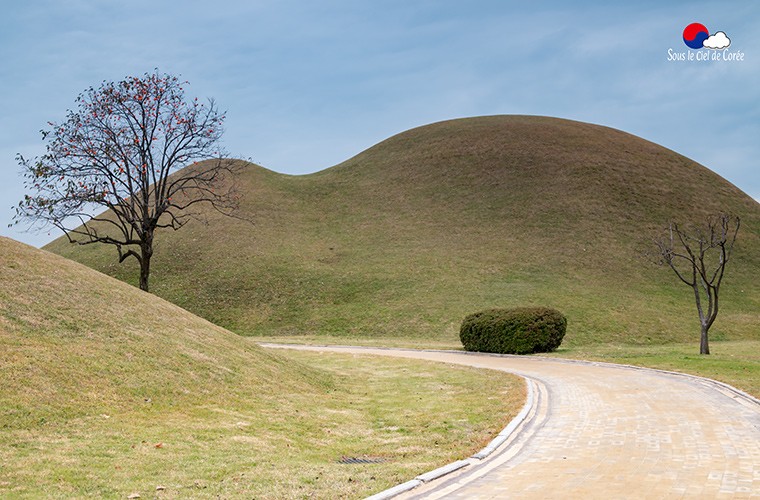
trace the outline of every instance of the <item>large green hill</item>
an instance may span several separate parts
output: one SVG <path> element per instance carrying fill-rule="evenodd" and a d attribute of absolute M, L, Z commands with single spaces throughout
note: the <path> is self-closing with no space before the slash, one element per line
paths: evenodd
<path fill-rule="evenodd" d="M 239 176 L 243 216 L 254 220 L 254 225 L 209 213 L 206 223 L 194 222 L 177 232 L 163 232 L 157 240 L 151 285 L 155 294 L 243 335 L 319 335 L 447 340 L 456 338 L 462 316 L 481 308 L 494 306 L 549 305 L 564 311 L 570 319 L 566 343 L 579 344 L 610 341 L 655 342 L 691 340 L 698 330 L 692 295 L 669 271 L 649 263 L 641 254 L 651 248 L 651 236 L 671 218 L 699 220 L 719 210 L 740 214 L 743 225 L 724 285 L 722 311 L 712 332 L 715 339 L 759 338 L 760 324 L 760 204 L 712 171 L 670 150 L 624 132 L 600 126 L 552 118 L 520 116 L 494 116 L 441 122 L 401 133 L 332 168 L 304 176 L 282 175 L 249 163 Z M 137 282 L 136 263 L 117 264 L 113 247 L 73 246 L 60 238 L 46 248 L 129 282 Z"/>

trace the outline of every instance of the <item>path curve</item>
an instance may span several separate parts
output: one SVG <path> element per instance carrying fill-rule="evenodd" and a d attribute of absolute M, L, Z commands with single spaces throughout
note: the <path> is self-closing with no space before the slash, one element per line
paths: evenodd
<path fill-rule="evenodd" d="M 760 405 L 757 400 L 705 379 L 617 365 L 532 357 L 502 356 L 445 351 L 329 346 L 282 346 L 264 344 L 270 347 L 284 347 L 308 350 L 377 355 L 436 361 L 511 372 L 536 381 L 541 388 L 537 406 L 529 420 L 509 444 L 480 467 L 472 467 L 452 476 L 412 490 L 406 497 L 435 498 L 669 498 L 760 497 Z"/>

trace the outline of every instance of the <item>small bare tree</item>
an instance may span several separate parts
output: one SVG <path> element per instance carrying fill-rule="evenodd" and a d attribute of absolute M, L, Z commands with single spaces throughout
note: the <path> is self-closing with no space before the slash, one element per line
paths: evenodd
<path fill-rule="evenodd" d="M 726 265 L 729 261 L 740 225 L 739 217 L 726 214 L 709 217 L 704 226 L 684 229 L 675 222 L 670 222 L 666 236 L 655 241 L 659 251 L 660 263 L 669 265 L 681 281 L 693 289 L 701 327 L 700 354 L 709 354 L 708 332 L 718 314 L 720 288 Z"/>
<path fill-rule="evenodd" d="M 77 110 L 69 111 L 63 123 L 49 122 L 50 130 L 42 131 L 43 140 L 47 142 L 45 155 L 28 160 L 19 154 L 17 158 L 24 172 L 26 188 L 29 192 L 16 208 L 16 223 L 25 220 L 55 226 L 63 231 L 71 243 L 81 244 L 102 243 L 115 245 L 121 262 L 131 256 L 140 263 L 140 288 L 147 291 L 155 230 L 162 228 L 180 229 L 194 214 L 190 207 L 203 202 L 228 216 L 237 206 L 233 176 L 236 163 L 222 158 L 218 144 L 223 131 L 224 114 L 219 113 L 214 101 L 185 100 L 183 84 L 176 77 L 155 71 L 140 77 L 130 77 L 118 82 L 104 82 L 98 88 L 90 87 L 76 98 Z M 91 214 L 104 210 L 99 216 Z"/>

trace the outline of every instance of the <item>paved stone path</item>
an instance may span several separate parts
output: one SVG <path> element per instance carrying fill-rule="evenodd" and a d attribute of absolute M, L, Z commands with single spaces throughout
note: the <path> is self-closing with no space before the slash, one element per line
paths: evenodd
<path fill-rule="evenodd" d="M 553 359 L 525 357 L 501 357 L 450 352 L 338 347 L 298 347 L 304 349 L 390 356 L 438 361 L 507 371 L 524 376 L 536 382 L 536 405 L 522 427 L 504 447 L 482 463 L 465 468 L 457 474 L 429 483 L 406 494 L 405 498 L 457 498 L 466 499 L 518 498 L 760 498 L 760 404 L 713 383 L 694 378 L 604 364 L 571 362 Z"/>

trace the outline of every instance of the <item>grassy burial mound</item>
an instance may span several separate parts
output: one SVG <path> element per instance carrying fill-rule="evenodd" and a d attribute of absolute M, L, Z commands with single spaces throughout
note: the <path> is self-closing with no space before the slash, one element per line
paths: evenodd
<path fill-rule="evenodd" d="M 0 238 L 0 337 L 3 347 L 2 381 L 3 426 L 16 429 L 76 418 L 90 418 L 94 411 L 137 412 L 152 413 L 195 404 L 233 404 L 286 391 L 311 390 L 327 383 L 318 373 L 286 362 L 231 333 L 171 304 L 81 265 L 5 238 Z"/>
<path fill-rule="evenodd" d="M 342 356 L 275 355 L 168 302 L 61 257 L 0 237 L 0 497 L 24 498 L 114 497 L 228 498 L 363 497 L 478 450 L 517 413 L 525 398 L 524 382 L 508 374 L 454 368 L 440 364 Z M 373 457 L 378 463 L 340 464 L 343 457 Z"/>
<path fill-rule="evenodd" d="M 63 495 L 112 495 L 139 482 L 175 479 L 162 462 L 189 469 L 203 478 L 203 466 L 192 465 L 208 451 L 215 430 L 224 433 L 223 420 L 244 420 L 232 414 L 270 406 L 282 393 L 327 392 L 330 382 L 328 376 L 268 353 L 233 334 L 175 306 L 76 263 L 0 237 L 0 381 L 0 422 L 2 427 L 0 453 L 0 494 Z M 162 454 L 164 446 L 175 449 Z"/>
<path fill-rule="evenodd" d="M 670 150 L 624 132 L 600 126 L 546 117 L 496 116 L 447 121 L 413 129 L 390 138 L 335 167 L 305 176 L 281 175 L 250 163 L 239 176 L 243 215 L 254 219 L 254 225 L 208 213 L 207 224 L 195 222 L 175 233 L 163 232 L 157 238 L 152 292 L 229 329 L 245 335 L 325 335 L 367 339 L 456 340 L 461 319 L 471 311 L 495 307 L 546 306 L 560 310 L 568 317 L 567 346 L 604 342 L 654 343 L 692 340 L 698 327 L 692 295 L 668 270 L 652 265 L 640 254 L 652 248 L 651 237 L 672 217 L 699 220 L 716 211 L 731 211 L 742 217 L 743 225 L 724 283 L 721 313 L 711 333 L 714 339 L 756 339 L 760 330 L 760 204 L 710 170 Z M 135 263 L 117 264 L 113 248 L 72 246 L 60 238 L 46 248 L 131 283 L 138 282 Z"/>

